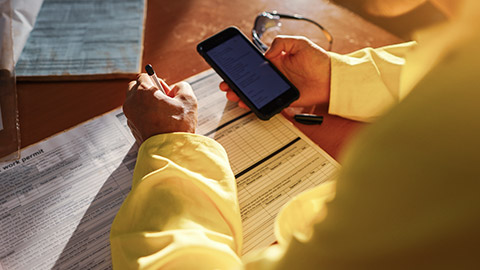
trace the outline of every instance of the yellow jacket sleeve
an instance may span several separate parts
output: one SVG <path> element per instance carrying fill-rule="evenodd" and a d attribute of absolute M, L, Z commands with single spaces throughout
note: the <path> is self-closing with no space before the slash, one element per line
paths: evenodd
<path fill-rule="evenodd" d="M 173 133 L 154 136 L 143 143 L 139 151 L 131 191 L 121 207 L 112 225 L 110 236 L 113 267 L 119 269 L 231 269 L 240 265 L 240 258 L 236 255 L 241 253 L 242 236 L 241 223 L 234 176 L 230 168 L 226 152 L 216 141 L 195 134 Z"/>
<path fill-rule="evenodd" d="M 414 41 L 400 44 L 382 47 L 377 49 L 367 48 L 346 55 L 342 55 L 335 53 L 330 53 L 331 59 L 331 83 L 329 113 L 337 115 L 354 120 L 371 122 L 382 115 L 386 110 L 396 104 L 409 93 L 401 90 L 400 83 L 401 73 L 405 63 L 405 56 L 409 52 L 417 45 Z"/>

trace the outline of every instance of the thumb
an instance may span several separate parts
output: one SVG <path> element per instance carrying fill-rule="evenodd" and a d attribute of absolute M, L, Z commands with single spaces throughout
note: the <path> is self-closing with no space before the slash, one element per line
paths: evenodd
<path fill-rule="evenodd" d="M 276 58 L 281 55 L 282 55 L 283 52 L 290 53 L 294 50 L 296 38 L 285 36 L 277 36 L 273 41 L 270 48 L 269 48 L 265 54 L 265 57 L 270 60 Z"/>
<path fill-rule="evenodd" d="M 304 37 L 300 36 L 277 36 L 273 41 L 270 49 L 266 52 L 265 57 L 271 60 L 276 58 L 279 56 L 286 54 L 294 55 L 295 54 L 309 46 L 309 40 Z"/>

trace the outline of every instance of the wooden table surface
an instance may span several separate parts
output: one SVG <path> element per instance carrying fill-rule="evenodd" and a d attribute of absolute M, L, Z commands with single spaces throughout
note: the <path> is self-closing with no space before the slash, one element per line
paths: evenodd
<path fill-rule="evenodd" d="M 368 46 L 375 47 L 402 42 L 399 38 L 364 20 L 350 11 L 324 0 L 258 0 L 254 1 L 234 0 L 149 0 L 147 7 L 147 14 L 145 26 L 143 64 L 150 63 L 154 65 L 157 73 L 169 83 L 177 82 L 209 68 L 202 58 L 196 53 L 195 47 L 198 42 L 226 27 L 235 25 L 249 36 L 256 15 L 262 12 L 275 10 L 279 12 L 292 14 L 296 13 L 315 20 L 328 29 L 334 37 L 333 52 L 346 53 Z M 22 148 L 109 111 L 123 104 L 128 80 L 123 79 L 99 81 L 45 82 L 17 82 Z M 324 123 L 319 126 L 307 126 L 294 123 L 309 137 L 336 159 L 344 146 L 363 124 L 327 114 L 327 107 L 317 108 L 317 113 L 325 115 Z M 321 38 L 321 31 L 303 33 L 312 39 Z"/>

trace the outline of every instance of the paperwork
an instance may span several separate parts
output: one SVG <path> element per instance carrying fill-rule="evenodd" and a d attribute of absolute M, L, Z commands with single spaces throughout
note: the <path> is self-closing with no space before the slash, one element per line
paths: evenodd
<path fill-rule="evenodd" d="M 43 2 L 43 0 L 24 0 L 20 1 L 8 0 L 0 0 L 0 31 L 3 35 L 0 35 L 0 69 L 5 69 L 12 72 L 14 65 L 17 61 L 35 22 L 38 13 Z"/>
<path fill-rule="evenodd" d="M 12 17 L 11 0 L 0 0 L 0 54 L 0 70 L 6 70 L 11 73 L 13 69 L 13 44 L 12 21 Z M 0 81 L 5 76 L 1 73 Z"/>
<path fill-rule="evenodd" d="M 83 76 L 94 78 L 99 77 L 116 77 L 134 74 L 139 72 L 142 52 L 142 42 L 145 7 L 145 0 L 50 0 L 45 0 L 37 17 L 35 26 L 28 39 L 16 67 L 17 77 L 28 79 L 59 79 L 59 75 L 63 79 L 73 79 Z"/>
<path fill-rule="evenodd" d="M 129 190 L 135 159 L 136 150 L 132 147 L 133 141 L 126 128 L 122 126 L 123 116 L 119 110 L 82 125 L 24 150 L 19 161 L 0 164 L 0 269 L 102 269 L 111 267 L 109 244 L 109 229 L 115 215 Z"/>
<path fill-rule="evenodd" d="M 126 120 L 121 110 L 116 110 L 22 151 L 22 158 L 15 162 L 0 164 L 0 269 L 33 269 L 110 268 L 109 230 L 114 217 L 130 188 L 137 148 L 126 124 Z M 292 197 L 304 190 L 333 178 L 339 166 L 332 158 L 307 138 L 280 114 L 266 122 L 259 120 L 252 114 L 227 101 L 223 93 L 218 90 L 220 79 L 212 69 L 189 79 L 199 101 L 199 124 L 197 132 L 215 139 L 224 146 L 230 158 L 231 165 L 237 180 L 239 197 L 244 230 L 244 254 L 255 248 L 267 246 L 274 242 L 273 221 L 281 206 Z"/>
<path fill-rule="evenodd" d="M 13 41 L 14 63 L 17 62 L 24 47 L 30 33 L 33 29 L 38 14 L 41 7 L 43 3 L 43 0 L 24 0 L 20 1 L 10 0 L 6 0 L 11 2 L 12 8 L 12 15 Z"/>

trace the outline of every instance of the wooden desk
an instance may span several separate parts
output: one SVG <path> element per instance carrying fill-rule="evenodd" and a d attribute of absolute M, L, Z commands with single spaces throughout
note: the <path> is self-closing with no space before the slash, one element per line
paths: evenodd
<path fill-rule="evenodd" d="M 158 73 L 170 83 L 179 81 L 209 68 L 200 56 L 196 54 L 195 46 L 201 40 L 230 25 L 235 25 L 249 35 L 256 15 L 263 11 L 276 10 L 283 13 L 297 13 L 317 21 L 329 30 L 335 38 L 332 51 L 346 53 L 368 46 L 376 47 L 400 42 L 400 39 L 373 25 L 345 9 L 323 0 L 305 0 L 299 1 L 279 0 L 246 1 L 238 0 L 153 0 L 148 1 L 144 47 L 143 63 L 152 63 Z M 89 81 L 35 83 L 19 82 L 18 88 L 22 148 L 30 145 L 96 116 L 123 105 L 128 80 L 110 80 L 108 81 Z M 326 114 L 327 108 L 319 108 L 318 112 L 326 116 L 322 126 L 308 126 L 296 124 L 300 129 L 337 160 L 340 151 L 361 124 Z M 319 31 L 309 36 L 321 35 Z"/>

